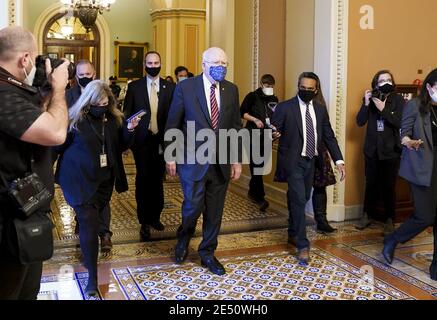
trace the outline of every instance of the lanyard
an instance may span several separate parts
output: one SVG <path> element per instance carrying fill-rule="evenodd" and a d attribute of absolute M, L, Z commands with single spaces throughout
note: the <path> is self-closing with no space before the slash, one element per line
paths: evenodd
<path fill-rule="evenodd" d="M 434 117 L 434 119 L 432 119 L 433 117 L 431 116 L 431 121 L 433 125 L 437 127 L 437 117 L 433 106 L 430 106 L 431 111 Z"/>
<path fill-rule="evenodd" d="M 93 131 L 101 142 L 102 142 L 102 154 L 105 154 L 105 123 L 107 122 L 106 115 L 104 115 L 102 121 L 102 128 L 101 137 L 99 134 L 97 130 L 92 123 L 88 117 L 87 118 L 88 121 Z"/>

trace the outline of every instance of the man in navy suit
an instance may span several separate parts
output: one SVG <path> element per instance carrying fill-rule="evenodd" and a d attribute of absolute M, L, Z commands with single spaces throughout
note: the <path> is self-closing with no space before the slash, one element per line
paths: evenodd
<path fill-rule="evenodd" d="M 129 84 L 124 103 L 124 112 L 127 119 L 141 110 L 146 111 L 137 128 L 134 143 L 131 149 L 133 153 L 137 170 L 136 179 L 136 196 L 138 220 L 141 225 L 140 236 L 142 241 L 150 241 L 150 227 L 160 231 L 165 229 L 164 225 L 159 221 L 164 205 L 164 193 L 163 180 L 165 172 L 165 165 L 163 153 L 164 143 L 163 139 L 165 126 L 174 90 L 174 85 L 159 77 L 161 69 L 161 58 L 159 52 L 151 51 L 145 55 L 144 65 L 147 76 Z"/>
<path fill-rule="evenodd" d="M 219 130 L 241 130 L 238 88 L 233 84 L 225 80 L 228 62 L 226 54 L 221 48 L 210 48 L 203 53 L 203 74 L 199 76 L 182 81 L 177 85 L 170 110 L 166 128 L 166 135 L 172 129 L 177 129 L 183 132 L 184 140 L 182 144 L 184 148 L 182 157 L 177 157 L 179 161 L 167 161 L 167 172 L 172 176 L 179 174 L 184 195 L 184 201 L 182 207 L 182 223 L 177 232 L 178 240 L 175 250 L 175 263 L 182 263 L 187 258 L 189 242 L 195 231 L 198 218 L 203 212 L 203 240 L 198 249 L 202 265 L 208 268 L 213 274 L 222 275 L 226 273 L 224 268 L 214 256 L 218 243 L 218 236 L 220 229 L 226 193 L 230 179 L 237 180 L 241 174 L 241 164 L 240 155 L 237 155 L 238 160 L 215 161 L 221 158 L 218 146 L 227 143 L 219 140 Z M 189 134 L 190 127 L 194 127 L 197 134 L 200 130 L 207 131 L 217 138 L 208 161 L 204 163 L 198 159 L 194 157 L 204 141 L 191 141 Z"/>
<path fill-rule="evenodd" d="M 281 134 L 278 151 L 275 181 L 288 183 L 288 191 L 287 195 L 289 214 L 289 226 L 288 230 L 289 242 L 295 244 L 298 250 L 298 259 L 301 265 L 307 265 L 309 261 L 309 253 L 310 243 L 306 236 L 305 207 L 310 197 L 314 178 L 315 158 L 318 154 L 318 147 L 324 142 L 341 175 L 341 181 L 345 180 L 345 168 L 343 158 L 329 120 L 329 116 L 326 108 L 315 100 L 316 96 L 320 93 L 320 81 L 317 75 L 311 72 L 305 72 L 299 78 L 299 92 L 297 96 L 278 105 L 273 116 L 272 123 Z"/>

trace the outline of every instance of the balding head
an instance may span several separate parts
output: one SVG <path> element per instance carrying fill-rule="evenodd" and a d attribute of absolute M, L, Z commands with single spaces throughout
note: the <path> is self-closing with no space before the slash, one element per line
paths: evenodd
<path fill-rule="evenodd" d="M 203 61 L 201 62 L 207 62 L 226 61 L 227 63 L 227 56 L 223 49 L 216 47 L 212 47 L 208 49 L 203 53 Z"/>
<path fill-rule="evenodd" d="M 216 83 L 216 82 L 212 77 L 210 73 L 210 68 L 213 67 L 221 66 L 223 67 L 227 67 L 228 63 L 228 59 L 226 54 L 223 49 L 217 47 L 213 47 L 208 49 L 203 53 L 202 64 L 203 71 L 205 75 L 209 80 L 212 83 Z"/>
<path fill-rule="evenodd" d="M 30 32 L 26 30 L 21 27 L 13 26 L 15 27 L 7 27 L 0 30 L 0 62 L 10 62 L 14 60 L 21 54 L 26 52 L 31 54 L 35 54 L 37 50 L 37 46 L 35 38 Z"/>

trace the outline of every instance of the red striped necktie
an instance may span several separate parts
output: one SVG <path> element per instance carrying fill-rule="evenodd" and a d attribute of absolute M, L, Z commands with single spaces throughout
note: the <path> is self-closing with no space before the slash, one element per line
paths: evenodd
<path fill-rule="evenodd" d="M 214 83 L 211 87 L 210 101 L 211 105 L 211 118 L 213 129 L 216 130 L 218 126 L 219 118 L 219 110 L 217 101 L 216 96 L 216 91 L 215 93 L 216 87 L 216 86 Z"/>

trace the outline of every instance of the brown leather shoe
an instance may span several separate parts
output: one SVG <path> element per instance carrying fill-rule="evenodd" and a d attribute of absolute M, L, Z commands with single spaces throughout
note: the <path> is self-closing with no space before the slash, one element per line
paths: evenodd
<path fill-rule="evenodd" d="M 112 249 L 113 245 L 111 239 L 111 235 L 108 233 L 99 238 L 101 239 L 101 251 L 104 252 L 108 252 Z"/>
<path fill-rule="evenodd" d="M 300 250 L 299 249 L 297 259 L 299 262 L 299 264 L 304 266 L 308 265 L 309 259 L 309 248 L 305 248 Z"/>

